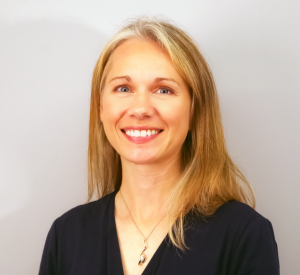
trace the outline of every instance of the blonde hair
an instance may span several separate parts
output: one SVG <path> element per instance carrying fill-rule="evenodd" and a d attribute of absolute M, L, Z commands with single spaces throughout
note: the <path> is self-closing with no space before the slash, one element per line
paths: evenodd
<path fill-rule="evenodd" d="M 100 117 L 99 110 L 103 85 L 107 71 L 107 64 L 112 53 L 122 42 L 134 37 L 149 38 L 159 44 L 171 58 L 174 66 L 182 76 L 188 85 L 191 98 L 190 130 L 182 146 L 181 153 L 181 177 L 171 193 L 168 203 L 168 212 L 169 236 L 173 244 L 183 250 L 187 248 L 184 238 L 185 215 L 192 210 L 202 217 L 210 216 L 224 203 L 230 200 L 235 200 L 248 204 L 255 209 L 255 198 L 252 188 L 244 176 L 231 159 L 226 148 L 218 97 L 213 77 L 209 66 L 200 52 L 196 42 L 184 31 L 168 20 L 157 17 L 142 16 L 128 21 L 121 30 L 112 37 L 103 50 L 96 64 L 93 75 L 91 94 L 89 131 L 88 164 L 88 203 L 95 194 L 98 199 L 120 188 L 122 179 L 122 170 L 120 156 L 111 145 L 106 137 Z"/>

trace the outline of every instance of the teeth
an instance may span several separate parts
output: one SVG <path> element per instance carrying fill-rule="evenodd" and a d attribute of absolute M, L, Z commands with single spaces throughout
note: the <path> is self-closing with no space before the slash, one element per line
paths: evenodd
<path fill-rule="evenodd" d="M 130 136 L 137 137 L 144 137 L 153 135 L 158 133 L 158 131 L 152 130 L 144 130 L 138 131 L 140 130 L 129 130 L 125 132 L 127 133 L 126 134 Z"/>
<path fill-rule="evenodd" d="M 134 137 L 140 137 L 140 131 L 136 130 L 135 130 L 133 134 Z"/>

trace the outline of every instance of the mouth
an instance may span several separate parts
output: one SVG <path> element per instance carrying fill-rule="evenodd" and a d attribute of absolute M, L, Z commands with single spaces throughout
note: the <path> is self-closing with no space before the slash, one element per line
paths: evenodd
<path fill-rule="evenodd" d="M 158 129 L 156 130 L 152 129 L 146 130 L 125 129 L 121 129 L 122 132 L 127 139 L 128 140 L 134 143 L 139 144 L 146 143 L 151 141 L 160 135 L 163 131 L 162 129 Z"/>
<path fill-rule="evenodd" d="M 129 136 L 138 138 L 141 137 L 149 137 L 153 135 L 156 135 L 162 132 L 164 130 L 160 129 L 155 129 L 143 130 L 127 129 L 129 130 L 121 129 L 121 131 L 125 134 Z"/>
<path fill-rule="evenodd" d="M 120 130 L 124 133 L 126 133 L 124 129 L 122 129 Z M 157 130 L 159 133 L 163 131 L 164 130 Z M 133 131 L 135 131 L 134 129 Z M 142 129 L 142 131 L 143 131 L 143 130 Z"/>

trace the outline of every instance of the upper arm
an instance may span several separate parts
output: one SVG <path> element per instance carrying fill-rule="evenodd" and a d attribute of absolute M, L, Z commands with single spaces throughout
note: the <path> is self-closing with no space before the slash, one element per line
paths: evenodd
<path fill-rule="evenodd" d="M 251 221 L 236 240 L 236 242 L 232 254 L 232 260 L 230 266 L 229 265 L 230 274 L 239 275 L 279 275 L 279 262 L 277 245 L 274 234 L 272 225 L 270 221 L 261 216 L 258 216 Z"/>

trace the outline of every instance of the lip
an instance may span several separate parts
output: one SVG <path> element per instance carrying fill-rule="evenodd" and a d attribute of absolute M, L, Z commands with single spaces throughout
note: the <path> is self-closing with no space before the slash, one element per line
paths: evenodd
<path fill-rule="evenodd" d="M 127 128 L 123 128 L 121 132 L 123 133 L 128 140 L 132 142 L 137 144 L 141 144 L 149 142 L 156 138 L 157 136 L 163 132 L 163 130 L 155 128 L 146 128 L 149 129 L 154 130 L 156 129 L 160 131 L 156 134 L 150 136 L 142 137 L 133 137 L 128 135 L 123 131 Z M 139 129 L 134 128 L 129 128 L 133 130 L 133 129 L 137 130 Z M 142 130 L 146 130 L 145 127 L 144 129 L 140 129 Z M 127 129 L 129 129 L 128 127 Z"/>

